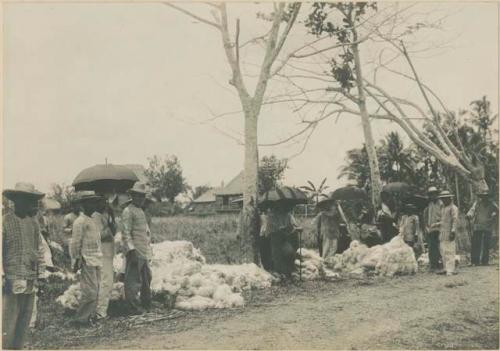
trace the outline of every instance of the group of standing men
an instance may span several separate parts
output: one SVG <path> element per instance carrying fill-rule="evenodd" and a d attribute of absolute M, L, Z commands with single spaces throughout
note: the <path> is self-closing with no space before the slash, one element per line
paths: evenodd
<path fill-rule="evenodd" d="M 3 217 L 2 239 L 3 243 L 3 262 L 2 267 L 3 289 L 3 320 L 2 340 L 4 349 L 22 349 L 32 316 L 37 288 L 44 279 L 45 267 L 43 239 L 36 216 L 39 210 L 39 201 L 45 196 L 29 183 L 17 183 L 14 189 L 8 189 L 3 192 L 4 196 L 14 203 L 14 210 L 6 213 Z M 118 228 L 108 213 L 106 198 L 91 191 L 82 191 L 77 193 L 74 212 L 65 218 L 65 233 L 71 236 L 65 245 L 70 254 L 73 270 L 80 273 L 80 284 L 82 295 L 79 307 L 70 324 L 80 326 L 91 325 L 100 319 L 106 318 L 109 301 L 114 280 L 113 259 L 116 251 L 114 238 Z M 121 218 L 121 230 L 126 262 L 124 282 L 125 288 L 125 298 L 130 307 L 130 314 L 139 314 L 151 308 L 151 294 L 150 285 L 152 277 L 150 263 L 152 256 L 149 220 L 144 211 L 145 204 L 150 197 L 144 184 L 136 183 L 129 193 L 132 200 L 123 211 Z"/>
<path fill-rule="evenodd" d="M 429 187 L 428 192 L 428 204 L 421 214 L 417 206 L 409 201 L 403 204 L 401 211 L 401 216 L 396 215 L 394 203 L 386 192 L 381 194 L 382 203 L 376 217 L 376 224 L 371 224 L 370 216 L 364 211 L 360 216 L 360 240 L 369 247 L 388 242 L 399 233 L 403 239 L 414 251 L 418 259 L 426 241 L 427 245 L 430 270 L 440 274 L 455 275 L 456 242 L 459 217 L 459 211 L 453 200 L 453 195 L 448 191 L 440 191 L 435 187 Z M 493 231 L 497 224 L 498 207 L 490 198 L 489 192 L 483 190 L 477 194 L 477 199 L 466 216 L 471 237 L 471 265 L 488 265 L 489 259 L 490 243 Z M 344 237 L 348 236 L 347 223 L 340 206 L 331 200 L 320 207 L 320 212 L 315 220 L 315 226 L 320 254 L 323 258 L 343 252 L 346 248 Z"/>
<path fill-rule="evenodd" d="M 453 202 L 453 195 L 446 191 L 439 193 L 437 188 L 431 187 L 428 192 L 430 201 L 424 212 L 424 229 L 427 239 L 429 254 L 429 261 L 430 269 L 439 273 L 450 275 L 455 274 L 455 266 L 456 244 L 459 211 L 457 207 Z M 466 216 L 469 231 L 471 235 L 471 265 L 476 266 L 489 264 L 489 259 L 490 243 L 493 231 L 497 224 L 498 212 L 498 208 L 495 202 L 490 199 L 490 193 L 487 191 L 480 191 L 477 195 L 477 199 L 467 213 Z"/>

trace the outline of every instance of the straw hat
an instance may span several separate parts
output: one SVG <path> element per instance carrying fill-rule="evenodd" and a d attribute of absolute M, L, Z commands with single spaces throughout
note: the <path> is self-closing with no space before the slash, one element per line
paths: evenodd
<path fill-rule="evenodd" d="M 452 195 L 449 191 L 443 191 L 439 194 L 439 198 L 451 198 L 453 197 L 453 193 Z"/>
<path fill-rule="evenodd" d="M 37 191 L 34 185 L 30 183 L 24 182 L 18 182 L 13 189 L 7 189 L 3 191 L 3 195 L 9 199 L 9 200 L 13 200 L 19 196 L 25 196 L 33 198 L 34 200 L 38 200 L 44 197 L 45 195 L 44 193 Z"/>
<path fill-rule="evenodd" d="M 92 200 L 102 199 L 102 197 L 96 194 L 95 191 L 79 191 L 81 192 L 77 192 L 76 195 L 75 202 L 80 202 Z"/>
<path fill-rule="evenodd" d="M 440 191 L 434 186 L 432 186 L 428 188 L 427 193 L 437 193 Z"/>
<path fill-rule="evenodd" d="M 136 182 L 133 187 L 129 190 L 129 193 L 134 193 L 146 195 L 148 192 L 145 184 L 144 183 Z"/>

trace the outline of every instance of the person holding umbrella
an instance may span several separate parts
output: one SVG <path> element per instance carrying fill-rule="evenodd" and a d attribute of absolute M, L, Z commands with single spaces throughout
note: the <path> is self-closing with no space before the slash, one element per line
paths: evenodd
<path fill-rule="evenodd" d="M 492 235 L 492 230 L 497 222 L 498 210 L 497 204 L 489 199 L 489 191 L 482 191 L 478 193 L 478 200 L 476 200 L 466 216 L 468 220 L 472 225 L 471 256 L 471 264 L 475 266 L 480 265 L 488 265 L 489 261 L 490 240 Z"/>
<path fill-rule="evenodd" d="M 82 295 L 79 307 L 75 315 L 70 324 L 76 326 L 90 326 L 96 322 L 97 318 L 97 306 L 100 286 L 101 284 L 102 256 L 101 235 L 100 228 L 93 217 L 94 212 L 99 208 L 99 204 L 102 200 L 101 196 L 96 195 L 94 191 L 82 191 L 78 193 L 78 201 L 81 205 L 83 210 L 79 217 L 74 222 L 72 232 L 72 236 L 69 248 L 74 272 L 80 271 L 80 284 Z"/>
<path fill-rule="evenodd" d="M 17 183 L 14 189 L 7 189 L 2 193 L 6 198 L 14 203 L 14 210 L 5 214 L 2 221 L 3 261 L 2 284 L 3 289 L 2 300 L 2 341 L 4 349 L 22 349 L 32 316 L 35 300 L 36 287 L 45 270 L 44 254 L 40 229 L 35 216 L 38 210 L 38 202 L 45 195 L 36 190 L 33 184 L 27 183 Z"/>
<path fill-rule="evenodd" d="M 264 235 L 270 238 L 272 262 L 272 270 L 279 274 L 283 275 L 287 278 L 291 278 L 292 273 L 295 267 L 294 263 L 295 255 L 299 245 L 297 235 L 300 230 L 291 212 L 295 205 L 285 201 L 277 201 L 271 205 L 267 214 L 267 219 L 264 231 Z"/>
<path fill-rule="evenodd" d="M 456 241 L 455 242 L 458 222 L 458 208 L 453 202 L 453 195 L 448 191 L 442 191 L 439 196 L 444 205 L 441 212 L 440 233 L 439 242 L 440 240 L 440 251 L 443 262 L 444 271 L 438 272 L 441 274 L 451 275 L 456 274 L 455 269 Z"/>
<path fill-rule="evenodd" d="M 122 215 L 123 237 L 124 247 L 126 254 L 126 265 L 124 282 L 125 286 L 125 297 L 131 309 L 131 314 L 139 314 L 143 313 L 143 309 L 150 309 L 151 305 L 151 290 L 150 286 L 152 277 L 149 261 L 152 259 L 151 236 L 146 215 L 143 209 L 147 193 L 145 184 L 139 183 L 135 183 L 133 187 L 129 191 L 132 201 L 123 211 Z M 140 293 L 140 304 L 137 298 Z"/>
<path fill-rule="evenodd" d="M 439 193 L 438 189 L 432 185 L 428 190 L 429 205 L 425 208 L 423 216 L 424 226 L 424 232 L 428 247 L 429 262 L 430 270 L 434 271 L 440 268 L 440 262 L 441 258 L 439 244 L 441 214 L 443 206 L 442 201 L 438 198 Z"/>

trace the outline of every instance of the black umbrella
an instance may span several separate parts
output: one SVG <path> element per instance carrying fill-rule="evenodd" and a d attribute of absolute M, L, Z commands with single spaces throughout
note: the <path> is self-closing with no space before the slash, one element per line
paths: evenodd
<path fill-rule="evenodd" d="M 332 200 L 339 200 L 343 201 L 356 200 L 368 200 L 368 196 L 367 192 L 363 189 L 358 187 L 349 185 L 350 186 L 345 186 L 337 189 L 330 194 L 329 198 Z"/>
<path fill-rule="evenodd" d="M 130 169 L 124 166 L 108 164 L 101 164 L 90 167 L 83 170 L 79 173 L 73 182 L 76 191 L 89 190 L 93 190 L 100 193 L 109 191 L 124 192 L 128 190 L 139 180 L 134 172 Z"/>
<path fill-rule="evenodd" d="M 415 191 L 414 187 L 406 183 L 402 182 L 393 182 L 387 184 L 383 186 L 382 191 L 383 192 L 390 194 L 397 195 L 406 195 L 408 196 L 414 193 Z"/>
<path fill-rule="evenodd" d="M 403 198 L 403 202 L 406 204 L 411 204 L 413 205 L 420 211 L 424 210 L 428 204 L 429 200 L 427 197 L 420 195 L 414 194 Z"/>
<path fill-rule="evenodd" d="M 264 207 L 281 204 L 286 205 L 291 205 L 304 204 L 308 203 L 307 195 L 299 189 L 291 187 L 280 187 L 269 191 L 265 193 L 260 197 L 259 202 L 259 207 Z"/>

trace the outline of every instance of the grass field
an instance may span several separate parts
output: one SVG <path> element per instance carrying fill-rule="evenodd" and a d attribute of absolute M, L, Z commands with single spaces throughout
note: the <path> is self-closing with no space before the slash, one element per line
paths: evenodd
<path fill-rule="evenodd" d="M 238 263 L 251 262 L 251 245 L 249 241 L 238 236 L 238 223 L 239 217 L 236 215 L 217 215 L 209 217 L 179 216 L 158 218 L 154 218 L 152 228 L 153 238 L 153 242 L 159 242 L 167 240 L 184 240 L 191 241 L 195 247 L 199 248 L 209 263 Z M 310 248 L 316 248 L 315 234 L 312 224 L 313 217 L 296 217 L 298 223 L 303 229 L 302 239 L 303 247 Z M 470 249 L 470 238 L 466 228 L 465 219 L 461 216 L 458 228 L 457 243 L 459 253 L 468 253 Z M 356 230 L 355 226 L 351 226 L 354 236 L 356 239 Z"/>
<path fill-rule="evenodd" d="M 250 242 L 244 238 L 240 238 L 238 234 L 238 223 L 239 219 L 238 215 L 218 215 L 209 217 L 179 216 L 159 218 L 153 218 L 152 230 L 153 242 L 161 242 L 167 240 L 186 240 L 192 242 L 196 248 L 200 249 L 202 253 L 206 258 L 209 263 L 223 263 L 227 264 L 252 262 L 251 246 Z M 314 247 L 315 243 L 314 236 L 311 225 L 312 218 L 298 218 L 297 220 L 304 229 L 303 240 L 304 246 L 309 247 Z"/>

